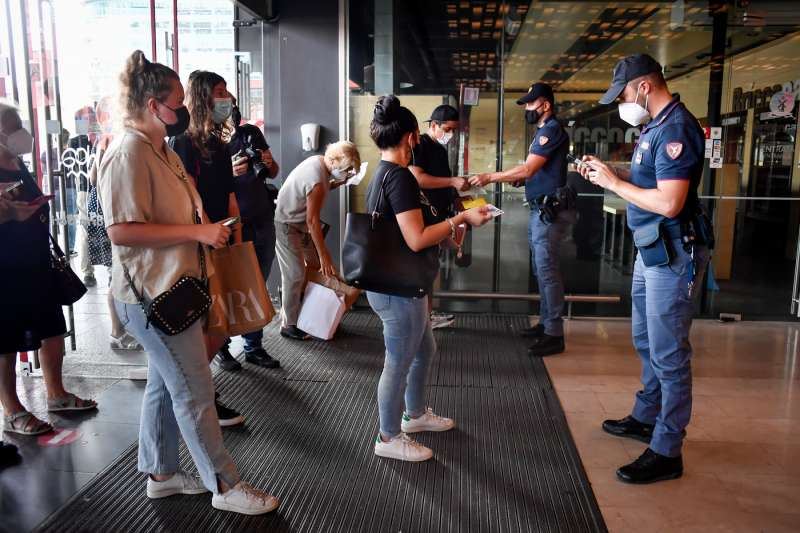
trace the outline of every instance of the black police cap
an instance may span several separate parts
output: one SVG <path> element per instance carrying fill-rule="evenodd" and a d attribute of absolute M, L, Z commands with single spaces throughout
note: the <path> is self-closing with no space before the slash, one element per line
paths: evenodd
<path fill-rule="evenodd" d="M 626 57 L 619 61 L 614 68 L 611 86 L 599 101 L 602 104 L 610 104 L 616 100 L 630 81 L 649 74 L 662 72 L 662 67 L 654 58 L 647 54 L 634 54 Z"/>
<path fill-rule="evenodd" d="M 516 101 L 518 105 L 523 105 L 532 102 L 541 97 L 543 97 L 548 100 L 554 105 L 554 95 L 552 87 L 548 84 L 543 82 L 537 82 L 530 87 L 526 95 Z"/>

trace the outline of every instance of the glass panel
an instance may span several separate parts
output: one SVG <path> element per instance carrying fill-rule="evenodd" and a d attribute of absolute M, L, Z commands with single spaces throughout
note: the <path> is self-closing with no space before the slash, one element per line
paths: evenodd
<path fill-rule="evenodd" d="M 179 53 L 179 75 L 185 83 L 190 73 L 196 70 L 205 70 L 215 72 L 225 79 L 231 92 L 234 92 L 236 76 L 236 62 L 234 54 L 234 31 L 232 23 L 234 18 L 234 4 L 229 0 L 182 0 L 178 2 Z"/>
<path fill-rule="evenodd" d="M 705 295 L 703 313 L 715 317 L 721 310 L 746 309 L 749 317 L 786 317 L 785 310 L 755 302 L 765 279 L 775 282 L 771 298 L 783 293 L 788 308 L 800 217 L 800 168 L 798 164 L 797 97 L 800 92 L 800 20 L 788 4 L 770 3 L 756 9 L 749 3 L 736 3 L 727 11 L 727 26 L 717 23 L 716 31 L 723 31 L 726 58 L 720 85 L 711 83 L 712 36 L 715 29 L 708 2 L 688 0 L 667 3 L 629 2 L 610 5 L 606 2 L 435 2 L 426 7 L 424 15 L 390 0 L 378 0 L 367 4 L 351 1 L 349 49 L 350 83 L 350 134 L 370 159 L 376 157 L 367 133 L 373 95 L 395 91 L 403 100 L 413 93 L 460 100 L 462 86 L 481 88 L 479 104 L 462 113 L 462 133 L 454 167 L 467 174 L 494 170 L 498 162 L 497 135 L 502 130 L 501 167 L 506 170 L 524 162 L 534 130 L 527 126 L 516 100 L 534 81 L 545 81 L 555 87 L 557 114 L 569 134 L 572 154 L 594 154 L 618 167 L 629 166 L 641 130 L 622 122 L 615 106 L 599 106 L 598 100 L 608 86 L 615 62 L 632 53 L 649 53 L 662 64 L 669 87 L 708 130 L 707 167 L 700 188 L 714 216 L 717 241 L 713 271 L 719 290 Z M 630 311 L 630 282 L 635 252 L 627 226 L 625 201 L 589 184 L 570 168 L 567 181 L 579 192 L 578 220 L 562 243 L 562 268 L 567 293 L 620 296 L 621 304 L 574 304 L 575 314 L 627 315 Z M 513 293 L 537 293 L 536 279 L 531 275 L 527 230 L 530 214 L 523 190 L 506 184 L 485 196 L 506 211 L 490 231 L 473 232 L 474 263 L 465 269 L 449 257 L 444 263 L 442 288 Z M 709 125 L 709 102 L 719 96 L 721 118 Z M 351 194 L 351 208 L 362 209 L 365 184 Z M 781 109 L 769 106 L 774 93 L 786 93 Z M 497 94 L 501 79 L 505 96 L 501 112 Z"/>

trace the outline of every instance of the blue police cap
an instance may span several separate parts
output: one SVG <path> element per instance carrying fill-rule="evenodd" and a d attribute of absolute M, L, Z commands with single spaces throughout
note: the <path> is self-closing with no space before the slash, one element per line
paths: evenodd
<path fill-rule="evenodd" d="M 609 104 L 615 101 L 623 91 L 627 83 L 635 79 L 649 74 L 662 72 L 662 67 L 654 58 L 647 54 L 635 54 L 626 57 L 619 61 L 614 68 L 611 86 L 599 101 L 602 104 Z"/>

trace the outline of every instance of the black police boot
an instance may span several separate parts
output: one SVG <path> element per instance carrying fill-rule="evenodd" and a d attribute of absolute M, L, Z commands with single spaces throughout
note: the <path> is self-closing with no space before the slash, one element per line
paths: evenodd
<path fill-rule="evenodd" d="M 624 482 L 634 484 L 647 484 L 665 480 L 676 479 L 682 476 L 683 470 L 682 456 L 668 457 L 657 453 L 648 448 L 641 456 L 632 463 L 622 467 L 617 470 L 617 477 Z"/>
<path fill-rule="evenodd" d="M 236 371 L 241 369 L 242 367 L 241 363 L 232 356 L 227 346 L 223 346 L 216 355 L 214 360 L 219 367 L 227 371 Z"/>
<path fill-rule="evenodd" d="M 532 357 L 543 357 L 561 353 L 565 351 L 564 336 L 551 336 L 545 333 L 540 336 L 535 343 L 528 348 L 528 355 Z"/>
<path fill-rule="evenodd" d="M 261 346 L 253 349 L 249 349 L 245 348 L 245 360 L 250 363 L 266 368 L 273 369 L 281 367 L 279 361 L 270 356 Z"/>
<path fill-rule="evenodd" d="M 629 438 L 650 444 L 655 426 L 652 424 L 647 424 L 640 422 L 630 415 L 620 420 L 605 420 L 602 425 L 604 431 L 615 436 Z"/>
<path fill-rule="evenodd" d="M 544 333 L 544 324 L 537 324 L 536 326 L 524 328 L 519 331 L 522 337 L 536 338 L 540 338 Z"/>

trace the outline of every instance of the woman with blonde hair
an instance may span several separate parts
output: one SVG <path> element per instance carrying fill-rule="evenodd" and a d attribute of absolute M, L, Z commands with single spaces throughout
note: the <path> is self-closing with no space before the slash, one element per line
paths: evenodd
<path fill-rule="evenodd" d="M 184 94 L 178 75 L 166 66 L 148 61 L 140 50 L 131 55 L 121 76 L 121 100 L 126 126 L 110 145 L 98 168 L 98 187 L 108 233 L 112 243 L 113 263 L 112 289 L 119 317 L 124 325 L 141 343 L 148 354 L 149 368 L 140 421 L 138 469 L 148 475 L 147 494 L 149 498 L 163 498 L 171 495 L 213 493 L 212 506 L 218 509 L 247 514 L 260 514 L 272 511 L 279 505 L 277 499 L 244 483 L 224 445 L 214 406 L 214 389 L 205 349 L 202 319 L 196 320 L 180 333 L 168 335 L 149 322 L 144 310 L 145 303 L 165 294 L 186 277 L 202 279 L 214 270 L 207 260 L 207 246 L 224 247 L 230 236 L 230 229 L 219 223 L 203 223 L 200 217 L 203 205 L 178 156 L 164 142 L 164 137 L 179 135 L 188 127 L 189 115 L 183 102 Z M 179 433 L 183 439 L 197 467 L 200 480 L 179 469 Z"/>
<path fill-rule="evenodd" d="M 324 275 L 335 276 L 337 271 L 325 242 L 320 213 L 329 191 L 342 185 L 359 171 L 361 163 L 360 156 L 354 143 L 347 141 L 339 141 L 328 146 L 324 156 L 312 156 L 303 161 L 289 174 L 280 189 L 275 213 L 276 231 L 276 250 L 282 281 L 281 336 L 297 340 L 306 340 L 311 337 L 297 327 L 306 268 L 318 268 Z"/>

